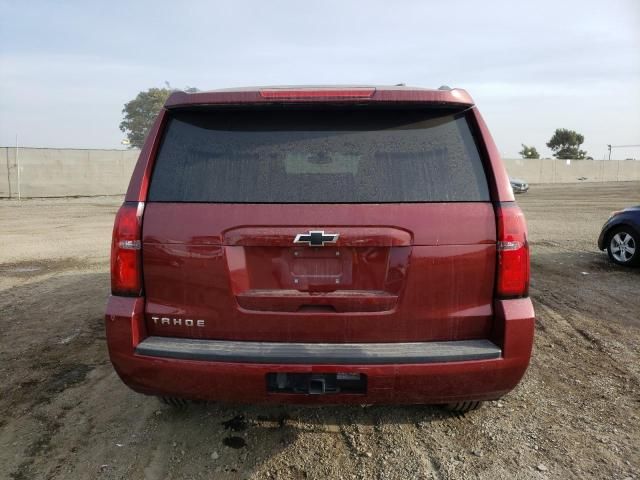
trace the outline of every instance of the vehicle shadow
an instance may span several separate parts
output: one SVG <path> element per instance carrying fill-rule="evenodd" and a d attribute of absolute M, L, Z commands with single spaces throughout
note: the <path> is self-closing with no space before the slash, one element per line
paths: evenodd
<path fill-rule="evenodd" d="M 419 430 L 429 431 L 435 424 L 465 422 L 464 416 L 451 414 L 435 406 L 320 406 L 274 405 L 248 405 L 200 403 L 178 410 L 162 406 L 160 418 L 164 428 L 159 429 L 156 441 L 161 442 L 168 433 L 180 450 L 188 452 L 187 457 L 202 458 L 222 478 L 262 478 L 278 458 L 289 457 L 291 451 L 304 445 L 304 452 L 298 453 L 296 463 L 288 467 L 300 472 L 288 472 L 287 478 L 306 478 L 303 466 L 310 462 L 349 463 L 352 467 L 383 450 L 385 455 L 395 440 L 390 432 Z M 415 454 L 411 451 L 394 451 L 391 457 L 402 464 L 404 458 Z M 184 474 L 201 472 L 194 466 L 180 472 Z M 154 402 L 153 398 L 147 398 L 146 402 Z M 466 415 L 478 415 L 478 411 Z M 331 446 L 328 452 L 326 446 Z"/>

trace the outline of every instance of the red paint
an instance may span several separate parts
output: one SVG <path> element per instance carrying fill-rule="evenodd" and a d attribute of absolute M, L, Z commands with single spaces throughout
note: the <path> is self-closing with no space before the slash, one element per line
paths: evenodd
<path fill-rule="evenodd" d="M 384 204 L 376 205 L 250 205 L 149 203 L 146 207 L 143 231 L 144 271 L 148 328 L 153 335 L 192 336 L 202 338 L 283 341 L 415 341 L 482 338 L 491 330 L 494 275 L 496 261 L 494 212 L 491 203 Z M 319 228 L 342 233 L 336 245 L 315 249 L 291 245 L 294 234 Z M 332 258 L 318 265 L 325 269 L 318 278 L 300 275 L 298 284 L 292 284 L 298 263 L 314 251 Z M 154 326 L 149 317 L 158 315 L 206 319 L 206 328 Z M 303 289 L 296 297 L 278 298 L 279 311 L 271 300 L 258 298 L 273 291 Z M 341 314 L 318 311 L 295 312 L 302 305 L 332 307 Z M 344 291 L 366 292 L 358 300 L 361 310 L 344 299 Z M 257 227 L 237 227 L 239 221 Z M 451 286 L 466 285 L 462 290 Z"/>
<path fill-rule="evenodd" d="M 504 301 L 498 306 L 501 314 L 514 315 L 500 318 L 503 323 L 505 353 L 502 359 L 420 365 L 386 365 L 376 366 L 348 365 L 282 365 L 218 363 L 155 358 L 133 355 L 126 339 L 130 338 L 132 321 L 127 312 L 136 312 L 136 299 L 124 299 L 132 304 L 123 316 L 118 316 L 112 321 L 107 320 L 107 337 L 111 359 L 117 372 L 124 382 L 138 392 L 158 395 L 178 395 L 195 399 L 250 403 L 363 404 L 380 403 L 384 404 L 443 403 L 461 400 L 484 400 L 498 398 L 513 389 L 521 379 L 528 366 L 533 335 L 533 313 L 529 299 Z M 362 373 L 368 376 L 368 390 L 366 395 L 336 395 L 314 396 L 266 393 L 266 373 L 279 371 L 291 373 L 320 372 L 324 373 L 341 372 Z M 107 308 L 108 313 L 122 308 L 121 303 L 112 297 Z M 518 302 L 519 306 L 510 307 L 508 302 Z"/>
<path fill-rule="evenodd" d="M 162 132 L 167 119 L 166 110 L 162 109 L 159 113 L 153 125 L 148 134 L 133 172 L 125 198 L 125 201 L 132 202 L 144 202 L 147 197 L 149 183 L 156 154 L 161 141 Z"/>
<path fill-rule="evenodd" d="M 430 403 L 498 398 L 515 387 L 528 366 L 533 340 L 534 312 L 529 298 L 499 299 L 499 266 L 496 240 L 505 237 L 505 226 L 495 219 L 503 211 L 489 203 L 454 203 L 302 205 L 147 203 L 142 230 L 144 297 L 110 297 L 106 312 L 107 338 L 112 362 L 124 382 L 142 393 L 245 402 L 356 403 Z M 148 335 L 231 340 L 309 342 L 376 342 L 454 340 L 488 338 L 503 348 L 502 359 L 420 365 L 278 365 L 222 363 L 153 358 L 134 354 L 135 346 Z M 494 204 L 514 201 L 508 177 L 490 133 L 465 90 L 431 90 L 402 87 L 285 88 L 281 89 L 243 89 L 189 94 L 177 91 L 167 100 L 166 109 L 206 105 L 265 105 L 277 103 L 392 104 L 452 105 L 469 107 L 468 118 L 480 147 Z M 368 376 L 368 394 L 313 396 L 266 393 L 265 374 L 279 372 L 359 372 Z M 167 115 L 164 109 L 152 128 L 139 158 L 125 199 L 144 203 Z M 337 243 L 316 249 L 291 244 L 295 234 L 316 229 L 341 233 Z M 203 319 L 206 327 L 156 325 L 151 316 Z M 517 233 L 527 237 L 524 223 Z M 515 293 L 526 296 L 526 288 Z"/>
<path fill-rule="evenodd" d="M 486 156 L 485 170 L 488 176 L 492 199 L 496 202 L 511 202 L 515 201 L 514 195 L 511 187 L 508 175 L 501 158 L 499 151 L 487 126 L 483 118 L 478 109 L 474 106 L 470 111 L 470 117 L 475 124 L 477 131 L 476 139 L 481 149 Z"/>

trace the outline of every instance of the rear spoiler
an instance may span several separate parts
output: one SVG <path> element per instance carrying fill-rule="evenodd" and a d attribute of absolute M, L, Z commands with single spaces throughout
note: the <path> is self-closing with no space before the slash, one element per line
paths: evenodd
<path fill-rule="evenodd" d="M 471 107 L 475 104 L 469 94 L 463 89 L 439 90 L 417 89 L 402 87 L 386 87 L 382 88 L 370 87 L 270 87 L 265 88 L 230 90 L 224 90 L 190 93 L 180 91 L 172 93 L 165 104 L 165 108 L 170 109 L 184 107 L 216 105 L 262 105 L 288 103 L 299 103 L 310 104 L 323 103 L 386 104 L 433 104 L 445 106 Z"/>

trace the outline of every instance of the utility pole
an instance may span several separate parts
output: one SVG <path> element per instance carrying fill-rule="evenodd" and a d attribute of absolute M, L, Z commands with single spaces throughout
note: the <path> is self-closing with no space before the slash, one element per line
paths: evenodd
<path fill-rule="evenodd" d="M 606 145 L 608 146 L 608 150 L 609 154 L 608 156 L 608 160 L 611 160 L 611 156 L 612 146 L 611 144 Z"/>
<path fill-rule="evenodd" d="M 21 171 L 19 158 L 18 141 L 18 134 L 16 134 L 15 149 L 15 154 L 17 169 L 18 194 L 18 200 L 21 201 Z"/>

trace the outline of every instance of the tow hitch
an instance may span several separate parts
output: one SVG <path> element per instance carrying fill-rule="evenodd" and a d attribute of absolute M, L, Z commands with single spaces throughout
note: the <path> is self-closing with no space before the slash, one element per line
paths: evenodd
<path fill-rule="evenodd" d="M 366 375 L 354 373 L 286 373 L 281 372 L 267 374 L 267 391 L 274 393 L 289 393 L 315 395 L 332 394 L 339 393 L 362 394 L 366 393 Z"/>

